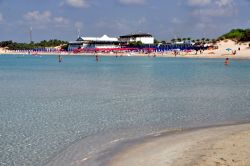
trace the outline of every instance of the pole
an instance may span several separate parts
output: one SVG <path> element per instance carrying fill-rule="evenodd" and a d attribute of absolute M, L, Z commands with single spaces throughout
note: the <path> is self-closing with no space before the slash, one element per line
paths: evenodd
<path fill-rule="evenodd" d="M 32 27 L 30 27 L 29 36 L 30 34 L 30 43 L 34 42 L 33 41 L 32 36 Z"/>

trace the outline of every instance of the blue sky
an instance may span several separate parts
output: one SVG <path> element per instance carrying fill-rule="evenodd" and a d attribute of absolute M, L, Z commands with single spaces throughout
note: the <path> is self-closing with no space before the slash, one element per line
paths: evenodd
<path fill-rule="evenodd" d="M 169 40 L 175 37 L 184 37 L 199 38 L 206 37 L 213 38 L 228 31 L 233 28 L 250 28 L 250 0 L 0 0 L 0 41 L 5 40 L 11 40 L 25 42 L 29 42 L 29 30 L 32 26 L 34 41 L 46 40 L 55 38 L 63 40 L 74 40 L 77 36 L 77 29 L 80 29 L 82 36 L 100 36 L 104 34 L 111 36 L 116 36 L 139 32 L 144 32 L 153 34 L 158 40 Z"/>

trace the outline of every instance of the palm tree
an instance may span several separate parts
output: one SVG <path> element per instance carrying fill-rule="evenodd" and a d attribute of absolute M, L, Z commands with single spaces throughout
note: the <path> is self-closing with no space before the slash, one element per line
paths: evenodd
<path fill-rule="evenodd" d="M 180 42 L 183 40 L 181 38 L 177 38 L 177 41 Z"/>
<path fill-rule="evenodd" d="M 205 40 L 208 44 L 210 41 L 210 39 L 208 38 Z"/>
<path fill-rule="evenodd" d="M 203 44 L 205 44 L 205 38 L 204 37 L 201 39 Z"/>

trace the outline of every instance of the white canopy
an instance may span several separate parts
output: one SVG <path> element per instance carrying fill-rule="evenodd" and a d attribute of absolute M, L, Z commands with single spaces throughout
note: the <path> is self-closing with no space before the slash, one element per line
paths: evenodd
<path fill-rule="evenodd" d="M 112 38 L 106 35 L 102 35 L 104 36 L 97 38 L 99 37 L 79 37 L 83 40 L 81 41 L 110 41 L 110 42 L 114 41 L 118 41 L 118 38 Z"/>

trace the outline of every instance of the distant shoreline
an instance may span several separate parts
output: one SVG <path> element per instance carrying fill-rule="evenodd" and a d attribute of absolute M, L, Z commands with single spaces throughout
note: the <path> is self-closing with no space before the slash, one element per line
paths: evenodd
<path fill-rule="evenodd" d="M 155 52 L 146 53 L 138 52 L 132 52 L 134 51 L 126 52 L 99 52 L 95 53 L 91 52 L 78 53 L 68 52 L 28 52 L 29 51 L 22 52 L 0 49 L 0 55 L 8 55 L 12 54 L 17 55 L 30 55 L 39 56 L 48 55 L 60 56 L 58 55 L 65 56 L 91 56 L 89 55 L 98 56 L 111 56 L 118 57 L 122 56 L 141 57 L 171 57 L 192 58 L 220 58 L 225 59 L 223 58 L 240 59 L 250 59 L 250 50 L 249 43 L 242 43 L 238 44 L 233 41 L 229 40 L 225 41 L 222 41 L 216 44 L 218 47 L 218 49 L 204 50 L 199 51 L 191 50 L 181 51 L 173 52 L 175 51 Z"/>
<path fill-rule="evenodd" d="M 116 53 L 118 54 L 112 53 L 97 53 L 93 54 L 89 53 L 80 53 L 76 54 L 72 53 L 66 53 L 64 52 L 60 53 L 42 52 L 35 54 L 29 54 L 25 52 L 24 53 L 18 52 L 19 53 L 16 52 L 0 53 L 1 56 L 6 55 L 23 55 L 42 56 L 85 56 L 99 56 L 118 57 L 158 57 L 165 58 L 163 57 L 170 58 L 206 58 L 223 59 L 227 58 L 236 59 L 250 59 L 250 53 L 246 55 L 241 55 L 223 54 L 215 54 L 213 55 L 206 53 L 206 51 L 202 54 L 197 54 L 193 53 L 189 54 L 182 53 L 179 55 L 174 56 L 172 52 L 158 53 L 143 54 L 141 53 Z"/>

